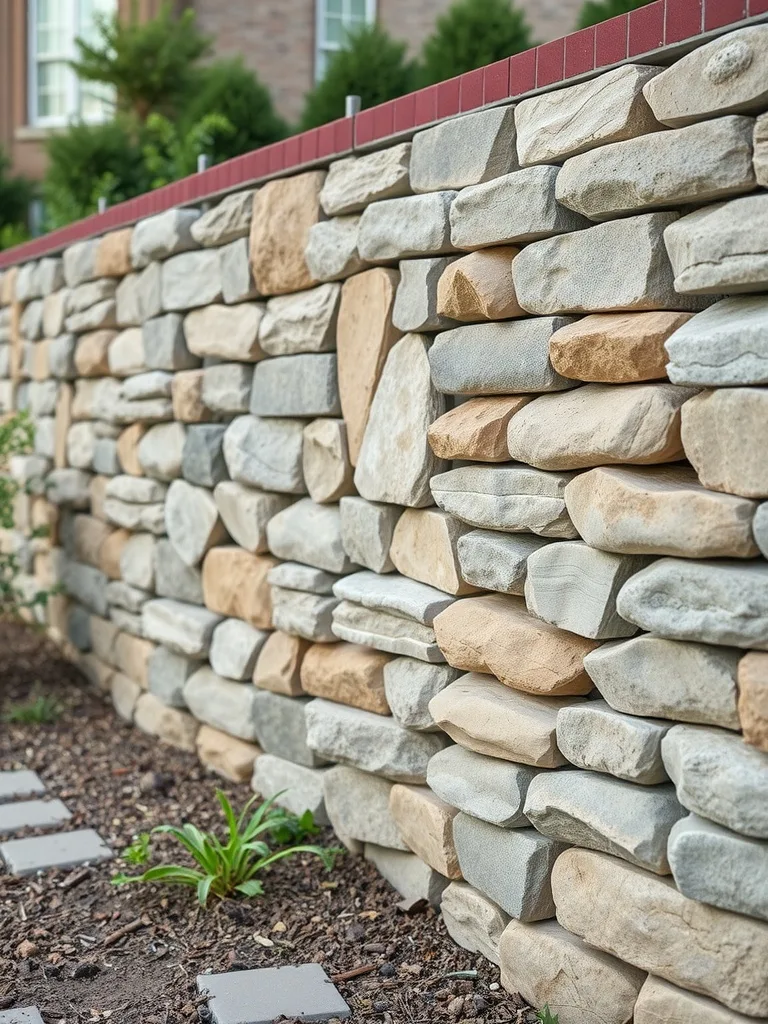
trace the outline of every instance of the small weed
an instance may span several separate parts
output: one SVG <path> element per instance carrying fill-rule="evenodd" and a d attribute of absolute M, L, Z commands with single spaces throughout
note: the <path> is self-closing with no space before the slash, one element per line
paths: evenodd
<path fill-rule="evenodd" d="M 40 695 L 25 702 L 10 705 L 8 710 L 4 716 L 4 721 L 8 723 L 21 724 L 51 724 L 57 721 L 63 710 L 62 706 L 54 697 Z"/>
<path fill-rule="evenodd" d="M 148 862 L 151 842 L 151 837 L 149 833 L 143 833 L 134 837 L 134 842 L 123 850 L 120 857 L 132 865 L 140 866 Z"/>
<path fill-rule="evenodd" d="M 537 1012 L 536 1017 L 542 1024 L 559 1024 L 559 1018 L 558 1014 L 552 1014 L 548 1005 L 546 1005 Z"/>

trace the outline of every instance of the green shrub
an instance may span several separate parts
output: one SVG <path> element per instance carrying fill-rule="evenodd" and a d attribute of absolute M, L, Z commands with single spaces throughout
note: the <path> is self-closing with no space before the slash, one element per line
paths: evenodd
<path fill-rule="evenodd" d="M 27 228 L 28 208 L 34 194 L 32 182 L 21 176 L 9 175 L 10 160 L 0 147 L 0 249 L 8 248 L 28 238 Z"/>
<path fill-rule="evenodd" d="M 587 0 L 580 11 L 576 27 L 578 29 L 589 27 L 624 13 L 626 13 L 646 5 L 651 0 Z"/>
<path fill-rule="evenodd" d="M 362 107 L 367 108 L 403 95 L 415 88 L 415 76 L 413 64 L 406 60 L 406 44 L 392 39 L 380 25 L 362 26 L 348 34 L 344 47 L 331 57 L 325 76 L 306 96 L 300 126 L 304 131 L 344 116 L 346 95 L 357 95 L 361 97 Z"/>
<path fill-rule="evenodd" d="M 433 84 L 494 62 L 527 49 L 533 45 L 530 28 L 523 12 L 514 8 L 509 0 L 457 0 L 437 21 L 434 32 L 424 42 L 421 57 L 421 78 L 423 85 Z"/>
<path fill-rule="evenodd" d="M 28 700 L 28 701 L 10 705 L 8 710 L 3 717 L 4 722 L 14 724 L 54 724 L 62 712 L 62 706 L 54 697 L 39 695 Z"/>

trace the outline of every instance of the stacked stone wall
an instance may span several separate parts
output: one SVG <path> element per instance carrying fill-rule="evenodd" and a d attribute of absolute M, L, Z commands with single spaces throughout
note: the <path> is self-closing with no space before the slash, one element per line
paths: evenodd
<path fill-rule="evenodd" d="M 20 552 L 25 589 L 61 581 L 47 624 L 125 719 L 161 740 L 195 752 L 214 771 L 330 823 L 352 852 L 369 858 L 403 895 L 442 905 L 442 921 L 457 942 L 500 965 L 503 984 L 570 1024 L 715 1024 L 768 1018 L 768 118 L 768 25 L 742 28 L 664 67 L 624 65 L 586 82 L 441 123 L 405 142 L 231 195 L 209 210 L 175 209 L 5 273 L 0 280 L 0 401 L 4 410 L 27 409 L 36 424 L 35 455 L 14 459 L 10 471 L 25 487 L 3 542 Z M 29 529 L 46 523 L 50 537 L 26 540 Z"/>

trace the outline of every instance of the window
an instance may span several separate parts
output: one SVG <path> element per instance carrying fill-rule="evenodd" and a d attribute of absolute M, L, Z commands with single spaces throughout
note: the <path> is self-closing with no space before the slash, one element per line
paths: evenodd
<path fill-rule="evenodd" d="M 110 116 L 114 105 L 112 89 L 97 83 L 80 83 L 67 62 L 76 57 L 75 38 L 80 37 L 92 40 L 96 37 L 95 14 L 114 14 L 118 0 L 30 0 L 29 9 L 30 70 L 29 85 L 29 122 L 34 125 L 47 126 L 63 125 L 71 120 L 80 118 L 90 121 L 104 120 Z"/>
<path fill-rule="evenodd" d="M 320 80 L 324 76 L 330 55 L 342 48 L 346 34 L 359 26 L 372 23 L 376 15 L 376 0 L 317 0 L 316 53 L 315 66 L 316 80 Z"/>

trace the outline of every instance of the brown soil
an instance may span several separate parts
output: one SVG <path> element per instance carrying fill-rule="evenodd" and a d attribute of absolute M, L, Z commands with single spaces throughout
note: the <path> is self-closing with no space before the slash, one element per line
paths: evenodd
<path fill-rule="evenodd" d="M 154 886 L 114 887 L 110 876 L 127 866 L 120 861 L 71 872 L 52 872 L 32 880 L 0 875 L 0 1009 L 36 1004 L 47 1024 L 111 1021 L 120 1024 L 177 1024 L 211 1019 L 197 997 L 195 979 L 200 973 L 319 961 L 332 977 L 366 967 L 366 973 L 336 983 L 352 1009 L 351 1021 L 530 1024 L 535 1018 L 522 999 L 500 989 L 498 970 L 483 958 L 456 948 L 432 909 L 407 914 L 398 909 L 399 896 L 364 860 L 345 855 L 328 875 L 318 859 L 302 855 L 277 864 L 265 878 L 266 896 L 246 901 L 214 901 L 206 911 L 199 908 L 192 890 Z M 121 722 L 101 696 L 89 690 L 78 671 L 38 634 L 15 626 L 0 625 L 0 713 L 35 692 L 57 695 L 64 709 L 54 725 L 0 725 L 0 770 L 25 767 L 37 770 L 52 796 L 60 797 L 73 813 L 70 828 L 93 827 L 119 852 L 137 834 L 159 824 L 190 820 L 203 828 L 219 829 L 221 820 L 213 792 L 220 785 L 238 807 L 250 796 L 247 786 L 227 784 L 204 771 L 195 757 L 163 746 Z M 163 859 L 172 857 L 168 839 L 155 841 Z M 112 944 L 105 940 L 132 923 L 136 928 Z M 455 971 L 472 971 L 471 978 L 449 977 Z M 336 845 L 329 829 L 319 841 Z"/>

